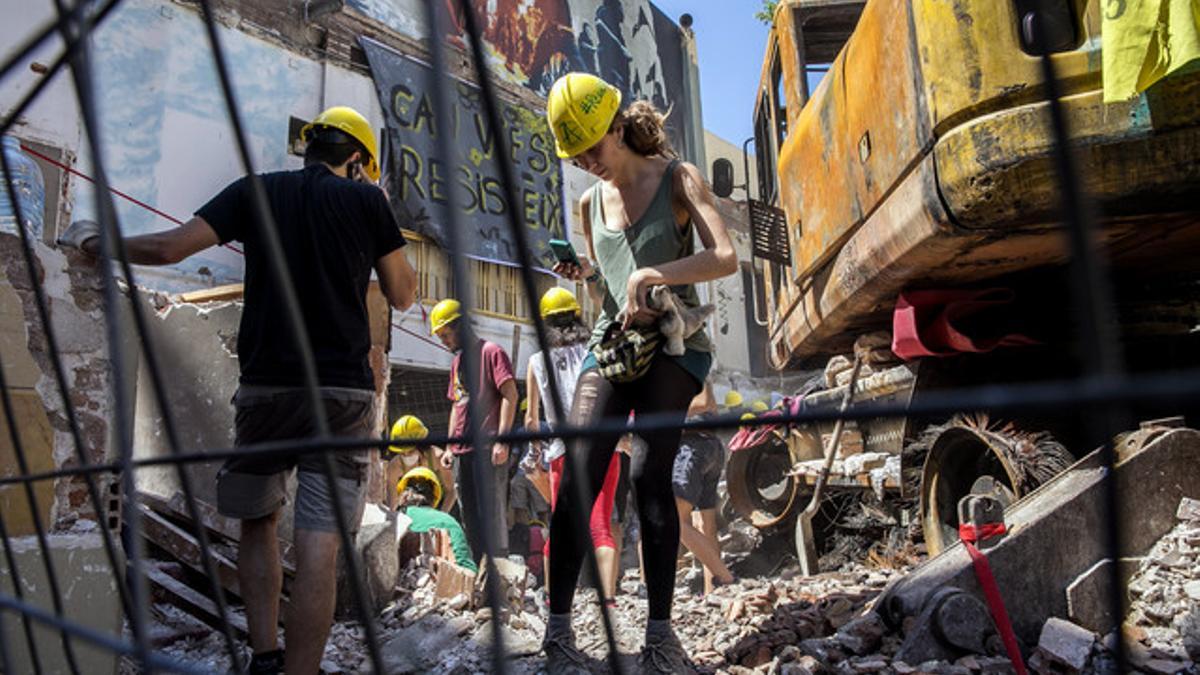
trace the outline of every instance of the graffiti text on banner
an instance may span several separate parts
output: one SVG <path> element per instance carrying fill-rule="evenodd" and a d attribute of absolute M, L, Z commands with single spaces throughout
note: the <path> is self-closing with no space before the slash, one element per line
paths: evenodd
<path fill-rule="evenodd" d="M 435 153 L 434 95 L 429 90 L 431 79 L 429 66 L 368 39 L 361 38 L 384 111 L 391 149 L 385 165 L 393 207 L 410 222 L 407 226 L 445 246 L 445 224 L 433 221 L 431 203 L 448 204 L 450 180 L 457 184 L 460 220 L 471 234 L 463 238 L 469 256 L 514 265 L 518 256 L 507 222 L 510 206 L 499 176 L 498 161 L 511 163 L 520 201 L 515 207 L 519 221 L 526 225 L 533 253 L 546 269 L 555 262 L 546 244 L 550 238 L 564 238 L 561 168 L 554 151 L 553 140 L 542 113 L 502 102 L 503 142 L 488 125 L 478 86 L 455 79 L 454 108 L 449 112 L 453 155 L 451 166 L 442 166 Z M 502 147 L 508 147 L 507 156 L 502 156 Z"/>

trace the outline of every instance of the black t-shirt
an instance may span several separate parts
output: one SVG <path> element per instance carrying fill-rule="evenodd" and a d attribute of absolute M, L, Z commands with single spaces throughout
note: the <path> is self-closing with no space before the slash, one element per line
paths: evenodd
<path fill-rule="evenodd" d="M 322 386 L 374 389 L 374 379 L 367 359 L 370 346 L 366 292 L 374 262 L 406 244 L 384 193 L 376 187 L 337 176 L 319 163 L 299 170 L 261 175 L 283 251 L 304 318 Z M 264 244 L 260 240 L 249 179 L 243 178 L 233 182 L 195 213 L 213 228 L 223 243 L 233 240 L 243 241 L 245 257 L 244 304 L 237 346 L 243 385 L 302 386 L 303 376 L 299 355 L 290 331 L 281 289 L 275 284 Z"/>

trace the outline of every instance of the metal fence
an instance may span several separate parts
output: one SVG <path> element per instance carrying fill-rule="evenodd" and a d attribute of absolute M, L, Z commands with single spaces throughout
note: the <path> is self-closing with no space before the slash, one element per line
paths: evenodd
<path fill-rule="evenodd" d="M 19 227 L 21 250 L 75 452 L 76 466 L 38 473 L 31 472 L 0 363 L 0 396 L 21 474 L 0 480 L 0 486 L 20 485 L 29 504 L 52 598 L 50 610 L 31 604 L 23 594 L 19 568 L 0 512 L 0 536 L 14 587 L 0 591 L 0 622 L 20 620 L 36 672 L 43 671 L 32 629 L 38 623 L 58 630 L 69 669 L 80 672 L 75 652 L 81 642 L 129 656 L 146 671 L 196 672 L 195 668 L 152 650 L 148 629 L 148 594 L 135 473 L 151 466 L 175 467 L 219 613 L 228 617 L 229 604 L 221 586 L 186 464 L 254 454 L 319 453 L 325 460 L 329 489 L 337 494 L 332 453 L 386 447 L 386 441 L 332 439 L 325 421 L 315 365 L 289 271 L 284 261 L 263 186 L 256 175 L 210 0 L 198 2 L 242 163 L 250 180 L 259 235 L 269 254 L 270 282 L 282 289 L 297 352 L 302 355 L 303 377 L 319 428 L 316 437 L 303 442 L 274 442 L 186 454 L 181 450 L 160 361 L 151 342 L 134 272 L 129 263 L 105 173 L 87 38 L 120 2 L 56 1 L 58 19 L 42 27 L 15 50 L 0 69 L 2 78 L 55 34 L 66 46 L 20 103 L 5 114 L 0 132 L 7 132 L 56 75 L 69 68 L 88 141 L 97 185 L 95 206 L 103 232 L 101 250 L 106 327 L 112 367 L 116 462 L 90 462 L 71 399 L 58 336 L 41 286 L 29 234 Z M 1098 251 L 1087 204 L 1066 139 L 1070 137 L 1052 61 L 1043 55 L 1041 62 L 1048 94 L 1056 173 L 1062 197 L 1061 217 L 1070 236 L 1073 304 L 1084 339 L 1086 373 L 1078 379 L 1002 386 L 982 386 L 926 394 L 911 405 L 861 403 L 845 411 L 803 412 L 764 420 L 741 420 L 732 416 L 684 423 L 684 428 L 711 429 L 771 423 L 797 424 L 888 416 L 925 415 L 985 410 L 995 413 L 1047 412 L 1090 417 L 1106 466 L 1113 466 L 1111 439 L 1131 402 L 1176 402 L 1200 394 L 1200 372 L 1125 376 L 1114 328 L 1114 312 L 1105 261 Z M 106 528 L 99 528 L 133 639 L 98 633 L 67 617 L 45 525 L 40 519 L 33 484 L 78 475 L 86 482 L 91 508 L 99 515 L 105 513 L 98 476 L 118 476 L 123 489 L 123 542 Z M 171 452 L 169 456 L 134 460 L 129 395 L 118 377 L 124 372 L 121 327 L 117 320 L 123 302 L 128 306 Z M 385 673 L 375 619 L 369 613 L 348 517 L 339 507 L 337 518 L 351 589 L 356 597 L 372 669 Z M 495 86 L 490 78 L 474 14 L 463 0 L 463 16 L 489 124 L 501 129 Z M 568 439 L 681 426 L 674 420 L 641 415 L 631 427 L 625 419 L 607 419 L 587 428 L 562 427 L 552 435 Z M 448 252 L 456 279 L 469 279 L 455 209 L 433 204 L 449 233 Z M 530 307 L 536 307 L 537 293 L 525 230 L 509 210 L 509 225 L 521 259 L 521 279 Z M 470 425 L 464 438 L 429 437 L 429 445 L 459 441 L 482 453 L 492 440 L 479 429 L 479 397 L 471 395 Z M 245 656 L 226 620 L 222 638 L 236 669 L 245 666 Z M 435 77 L 447 77 L 445 46 L 437 38 L 430 41 Z M 1118 518 L 1110 517 L 1103 536 L 1114 560 L 1122 537 Z M 439 159 L 450 157 L 448 117 L 436 116 Z M 479 383 L 477 354 L 465 349 L 462 359 L 469 390 Z M 495 616 L 500 616 L 498 574 L 488 569 L 487 599 Z M 511 165 L 501 162 L 501 177 L 510 203 L 520 203 Z M 494 621 L 493 667 L 505 671 L 503 639 L 499 621 Z M 604 623 L 612 668 L 620 672 L 612 619 L 605 610 Z M 1121 616 L 1122 584 L 1113 564 L 1111 607 L 1115 616 Z M 445 34 L 432 0 L 423 3 L 432 36 Z M 1 155 L 9 199 L 23 221 L 7 158 Z M 497 439 L 514 442 L 545 439 L 550 434 L 515 431 Z M 1109 515 L 1122 509 L 1115 481 L 1107 481 Z M 12 673 L 11 650 L 0 630 L 0 667 Z M 474 304 L 471 283 L 459 283 L 460 299 L 467 313 Z M 550 405 L 560 407 L 555 371 L 549 368 Z M 547 331 L 539 317 L 533 317 L 541 350 L 547 351 Z M 437 107 L 447 110 L 449 86 L 437 86 Z M 576 509 L 579 532 L 588 532 L 586 510 Z M 455 204 L 456 182 L 449 181 L 447 204 Z M 592 580 L 599 580 L 594 557 L 589 554 Z M 489 533 L 488 550 L 495 550 L 494 533 Z M 491 482 L 477 480 L 486 491 Z"/>

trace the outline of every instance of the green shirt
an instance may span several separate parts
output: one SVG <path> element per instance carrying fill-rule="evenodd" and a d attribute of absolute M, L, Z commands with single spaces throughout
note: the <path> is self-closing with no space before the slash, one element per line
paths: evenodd
<path fill-rule="evenodd" d="M 408 529 L 414 532 L 423 533 L 432 530 L 443 530 L 448 534 L 457 564 L 474 572 L 478 572 L 478 568 L 472 557 L 471 552 L 461 525 L 450 515 L 434 508 L 421 506 L 410 506 L 405 509 L 405 513 L 411 521 Z"/>
<path fill-rule="evenodd" d="M 598 264 L 605 282 L 602 288 L 602 307 L 588 345 L 589 350 L 602 340 L 605 332 L 626 304 L 628 278 L 639 268 L 659 265 L 692 255 L 694 251 L 693 232 L 690 221 L 682 231 L 676 224 L 673 208 L 673 176 L 679 161 L 674 159 L 667 166 L 657 190 L 644 214 L 620 232 L 606 226 L 603 210 L 602 184 L 598 183 L 592 188 L 590 208 L 591 236 Z M 685 340 L 686 353 L 675 359 L 702 383 L 711 364 L 712 344 L 705 329 L 701 328 Z M 694 284 L 671 286 L 685 305 L 697 308 L 700 304 Z"/>

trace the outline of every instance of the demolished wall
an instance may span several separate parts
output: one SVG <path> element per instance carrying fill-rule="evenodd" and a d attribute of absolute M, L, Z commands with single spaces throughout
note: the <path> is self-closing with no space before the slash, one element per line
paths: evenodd
<path fill-rule="evenodd" d="M 76 450 L 66 411 L 55 378 L 51 356 L 18 237 L 6 232 L 0 234 L 0 355 L 30 473 L 77 466 Z M 110 368 L 98 274 L 80 258 L 68 255 L 33 241 L 37 284 L 47 296 L 48 309 L 88 462 L 97 463 L 112 460 L 109 440 L 111 427 Z M 79 517 L 99 520 L 88 502 L 86 484 L 81 477 L 71 477 L 35 483 L 40 518 L 59 529 L 67 527 Z M 0 486 L 0 505 L 11 535 L 33 534 L 33 523 L 20 485 Z M 6 477 L 18 474 L 19 468 L 7 428 L 0 438 L 0 470 Z M 113 477 L 97 475 L 103 494 Z"/>

